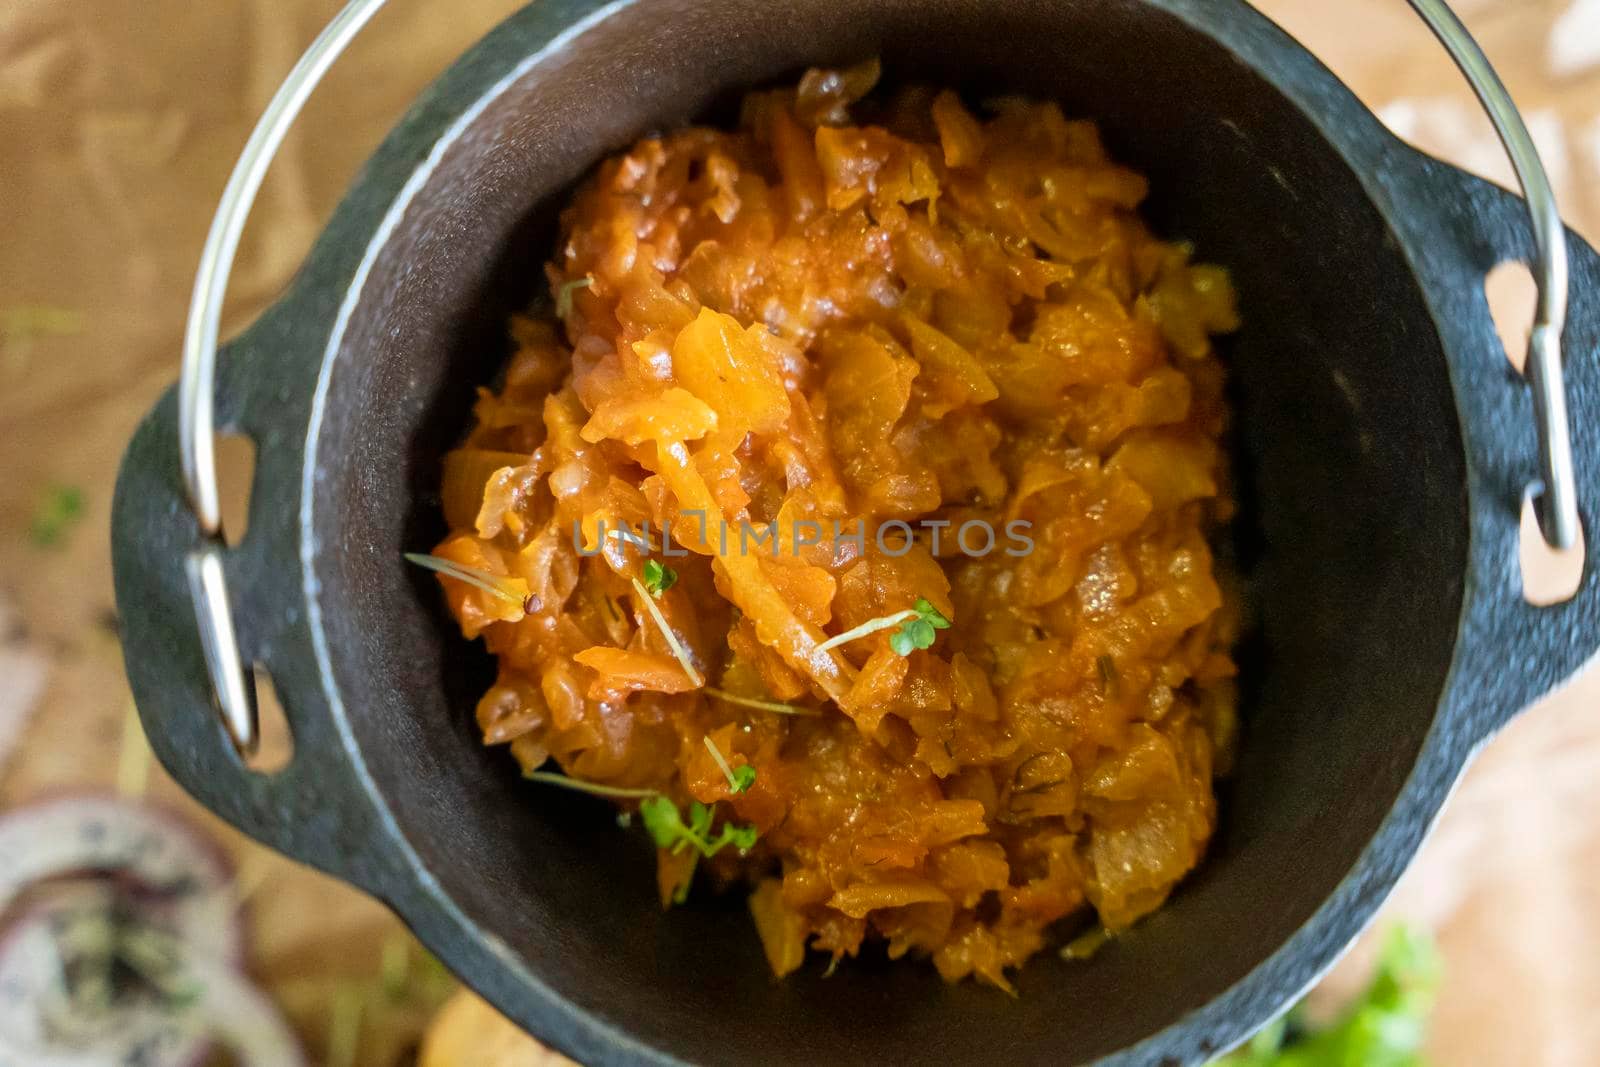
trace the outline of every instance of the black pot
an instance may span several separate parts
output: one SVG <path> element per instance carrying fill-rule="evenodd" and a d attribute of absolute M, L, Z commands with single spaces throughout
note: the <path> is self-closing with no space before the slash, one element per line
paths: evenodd
<path fill-rule="evenodd" d="M 248 537 L 225 560 L 244 660 L 270 669 L 296 738 L 294 762 L 272 778 L 244 770 L 213 707 L 183 563 L 201 541 L 182 489 L 172 394 L 142 424 L 123 462 L 115 508 L 116 582 L 132 688 L 159 759 L 202 802 L 258 839 L 380 896 L 456 972 L 521 1025 L 585 1063 L 1194 1063 L 1231 1046 L 1298 996 L 1362 929 L 1411 858 L 1475 749 L 1512 715 L 1571 676 L 1600 644 L 1600 591 L 1592 552 L 1576 599 L 1544 609 L 1523 602 L 1516 563 L 1520 495 L 1537 470 L 1532 401 L 1496 341 L 1481 285 L 1490 266 L 1531 253 L 1522 201 L 1397 142 L 1310 54 L 1242 3 L 1217 0 L 541 0 L 504 24 L 430 89 L 366 167 L 289 292 L 222 355 L 218 420 L 259 444 Z M 708 900 L 664 914 L 655 902 L 648 844 L 614 827 L 607 805 L 524 785 L 508 755 L 481 746 L 469 709 L 490 678 L 487 656 L 455 635 L 432 578 L 401 563 L 443 532 L 435 494 L 441 454 L 465 429 L 473 386 L 491 379 L 505 354 L 504 319 L 537 288 L 561 196 L 595 161 L 645 132 L 725 110 L 746 87 L 879 53 L 889 76 L 1047 97 L 1100 122 L 1115 154 L 1153 179 L 1152 222 L 1233 270 L 1247 324 L 1226 350 L 1237 401 L 1236 457 L 1244 507 L 1234 533 L 1256 625 L 1242 653 L 1246 740 L 1208 859 L 1160 912 L 1083 964 L 1042 955 L 1021 972 L 1015 1001 L 972 983 L 946 987 L 928 966 L 857 963 L 824 980 L 817 965 L 774 983 L 740 900 Z M 1569 236 L 1574 267 L 1568 389 L 1583 518 L 1593 531 L 1600 484 L 1600 256 Z"/>

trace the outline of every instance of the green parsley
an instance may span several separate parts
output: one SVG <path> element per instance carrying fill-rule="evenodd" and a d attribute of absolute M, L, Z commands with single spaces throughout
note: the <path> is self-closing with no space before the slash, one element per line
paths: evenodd
<path fill-rule="evenodd" d="M 1388 936 L 1376 974 L 1363 994 L 1335 1023 L 1320 1029 L 1311 1028 L 1298 1006 L 1266 1027 L 1241 1049 L 1216 1062 L 1217 1067 L 1379 1067 L 1419 1067 L 1439 973 L 1437 953 L 1426 935 L 1398 926 Z"/>
<path fill-rule="evenodd" d="M 705 746 L 728 781 L 731 794 L 737 795 L 745 792 L 754 785 L 757 777 L 756 769 L 748 764 L 743 764 L 736 768 L 732 766 L 708 734 L 703 739 Z"/>
<path fill-rule="evenodd" d="M 652 559 L 645 562 L 643 568 L 643 584 L 653 598 L 658 599 L 676 583 L 678 576 L 674 569 Z"/>
<path fill-rule="evenodd" d="M 573 311 L 573 295 L 577 290 L 588 288 L 594 284 L 594 280 L 592 276 L 585 277 L 566 282 L 558 287 L 555 302 L 555 313 L 558 318 L 565 319 Z"/>
<path fill-rule="evenodd" d="M 817 651 L 822 652 L 862 637 L 893 627 L 898 627 L 890 638 L 890 647 L 897 655 L 908 656 L 913 650 L 930 648 L 934 643 L 937 630 L 949 629 L 951 622 L 925 598 L 918 598 L 912 608 L 874 619 L 825 641 L 817 646 Z"/>
<path fill-rule="evenodd" d="M 83 492 L 78 487 L 57 485 L 49 489 L 42 500 L 30 524 L 30 538 L 37 547 L 45 548 L 57 546 L 64 540 L 68 532 L 82 519 L 85 509 Z"/>

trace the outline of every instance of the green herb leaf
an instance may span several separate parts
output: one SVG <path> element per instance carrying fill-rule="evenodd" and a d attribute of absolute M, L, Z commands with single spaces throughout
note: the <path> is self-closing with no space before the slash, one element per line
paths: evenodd
<path fill-rule="evenodd" d="M 690 803 L 689 814 L 689 829 L 696 835 L 702 838 L 709 833 L 713 819 L 713 812 L 711 807 L 695 799 Z"/>
<path fill-rule="evenodd" d="M 728 781 L 731 794 L 739 794 L 745 792 L 754 784 L 757 774 L 755 768 L 747 764 L 734 768 L 720 750 L 710 736 L 706 735 L 703 739 L 706 748 Z"/>
<path fill-rule="evenodd" d="M 697 801 L 690 802 L 687 824 L 675 805 L 665 796 L 656 796 L 642 802 L 640 806 L 641 817 L 656 846 L 676 853 L 692 847 L 700 857 L 709 858 L 731 843 L 744 851 L 753 847 L 758 837 L 756 826 L 725 823 L 716 839 L 711 838 L 710 831 L 714 818 L 714 808 Z"/>
<path fill-rule="evenodd" d="M 42 500 L 30 524 L 30 538 L 35 545 L 42 548 L 54 547 L 62 542 L 68 533 L 83 517 L 85 506 L 83 493 L 78 487 L 57 485 L 50 488 Z"/>
<path fill-rule="evenodd" d="M 916 604 L 914 617 L 905 620 L 891 637 L 891 649 L 904 657 L 914 650 L 930 648 L 935 643 L 938 629 L 948 628 L 950 624 L 928 601 L 919 599 Z"/>
<path fill-rule="evenodd" d="M 644 586 L 653 598 L 658 599 L 677 582 L 678 575 L 673 569 L 655 560 L 646 560 L 643 567 Z"/>
<path fill-rule="evenodd" d="M 658 848 L 667 849 L 679 843 L 688 831 L 675 804 L 665 796 L 657 795 L 641 801 L 639 812 L 645 828 Z"/>
<path fill-rule="evenodd" d="M 1399 926 L 1389 934 L 1377 972 L 1362 996 L 1332 1025 L 1314 1031 L 1307 1026 L 1298 1006 L 1265 1029 L 1242 1049 L 1217 1062 L 1224 1067 L 1349 1067 L 1419 1067 L 1439 972 L 1436 952 L 1426 936 Z"/>
<path fill-rule="evenodd" d="M 874 619 L 825 641 L 818 646 L 817 651 L 824 651 L 881 630 L 898 627 L 890 637 L 890 647 L 897 655 L 906 656 L 915 650 L 931 648 L 936 638 L 936 631 L 949 628 L 952 623 L 925 598 L 918 598 L 912 608 Z"/>
<path fill-rule="evenodd" d="M 573 295 L 577 290 L 587 288 L 595 284 L 592 276 L 585 277 L 566 282 L 558 287 L 555 302 L 555 313 L 558 318 L 565 319 L 573 311 Z"/>
<path fill-rule="evenodd" d="M 914 609 L 919 617 L 927 621 L 934 629 L 949 629 L 952 623 L 934 606 L 926 599 L 919 598 L 914 605 Z"/>
<path fill-rule="evenodd" d="M 730 840 L 736 847 L 743 851 L 747 851 L 755 845 L 759 833 L 754 825 L 736 826 L 730 826 L 724 827 L 724 836 Z"/>

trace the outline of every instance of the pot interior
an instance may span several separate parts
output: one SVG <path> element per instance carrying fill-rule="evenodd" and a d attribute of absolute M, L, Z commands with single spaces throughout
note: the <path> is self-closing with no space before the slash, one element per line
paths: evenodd
<path fill-rule="evenodd" d="M 1301 111 L 1223 46 L 1158 5 L 1130 0 L 634 0 L 572 38 L 499 92 L 440 161 L 377 256 L 334 372 L 316 461 L 323 472 L 314 506 L 325 617 L 335 672 L 365 762 L 413 848 L 466 918 L 522 958 L 553 991 L 658 1049 L 694 1062 L 1075 1062 L 1120 1050 L 1176 1022 L 1233 985 L 1284 943 L 1351 869 L 1397 795 L 1434 716 L 1457 631 L 1467 541 L 1462 447 L 1439 337 L 1395 239 L 1348 166 Z M 504 320 L 540 290 L 563 194 L 599 159 L 645 133 L 725 110 L 742 89 L 878 54 L 889 81 L 922 80 L 983 96 L 1011 91 L 1059 101 L 1068 114 L 1097 120 L 1114 154 L 1152 179 L 1146 215 L 1164 237 L 1186 239 L 1233 272 L 1246 325 L 1224 345 L 1236 404 L 1235 463 L 1242 510 L 1222 550 L 1243 579 L 1251 624 L 1242 650 L 1245 740 L 1208 859 L 1160 912 L 1086 963 L 1065 963 L 1046 950 L 1020 974 L 1016 1001 L 971 983 L 946 987 L 928 966 L 861 961 L 823 980 L 818 960 L 780 984 L 771 980 L 741 899 L 702 899 L 663 915 L 644 836 L 615 828 L 608 805 L 521 783 L 509 754 L 480 746 L 471 709 L 493 675 L 487 656 L 454 631 L 431 578 L 402 565 L 401 552 L 428 549 L 443 531 L 437 500 L 440 455 L 465 431 L 474 388 L 491 380 L 508 351 Z M 533 989 L 500 993 L 508 1013 L 532 1020 Z M 560 0 L 539 0 L 547 20 L 562 17 Z"/>

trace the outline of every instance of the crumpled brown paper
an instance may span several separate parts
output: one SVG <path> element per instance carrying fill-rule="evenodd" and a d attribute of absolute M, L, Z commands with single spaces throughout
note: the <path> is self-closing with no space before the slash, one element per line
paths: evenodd
<path fill-rule="evenodd" d="M 237 0 L 226 4 L 149 0 L 13 0 L 0 6 L 0 348 L 0 588 L 50 662 L 44 695 L 0 785 L 0 807 L 13 806 L 46 789 L 114 783 L 118 753 L 101 739 L 119 736 L 127 699 L 116 642 L 105 620 L 111 601 L 106 530 L 115 463 L 136 421 L 176 374 L 183 318 L 199 248 L 225 178 L 255 119 L 294 60 L 340 5 L 336 0 Z M 1524 717 L 1484 752 L 1391 908 L 1437 930 L 1448 966 L 1431 1046 L 1437 1064 L 1587 1066 L 1600 1062 L 1600 730 L 1600 680 L 1591 677 Z M 393 0 L 334 70 L 276 163 L 248 232 L 233 282 L 228 322 L 243 326 L 282 289 L 359 165 L 422 87 L 517 4 L 515 0 Z M 1260 6 L 1305 40 L 1391 122 L 1435 152 L 1505 178 L 1489 129 L 1455 70 L 1402 0 L 1261 0 Z M 377 906 L 329 880 L 269 855 L 197 812 L 225 839 L 260 885 L 252 905 L 257 971 L 301 1026 L 315 1062 L 326 1062 L 328 980 L 368 978 L 395 923 Z M 1460 0 L 1461 9 L 1542 133 L 1570 221 L 1600 237 L 1600 78 L 1583 49 L 1551 37 L 1559 18 L 1591 34 L 1594 0 Z M 53 484 L 82 487 L 88 516 L 61 547 L 37 548 L 25 535 L 31 516 Z M 414 1035 L 418 1020 L 366 1025 L 356 1062 L 387 1065 Z M 150 788 L 160 800 L 194 808 L 163 775 Z M 1337 989 L 1360 981 L 1361 952 L 1330 981 Z M 1523 649 L 1504 650 L 1513 671 Z"/>

